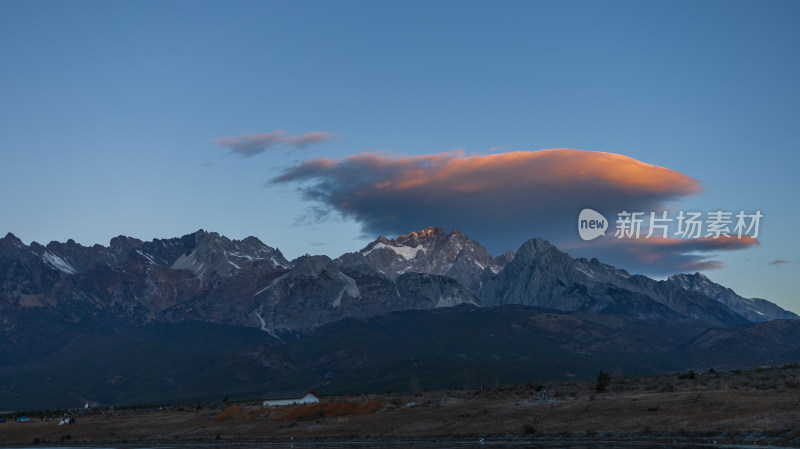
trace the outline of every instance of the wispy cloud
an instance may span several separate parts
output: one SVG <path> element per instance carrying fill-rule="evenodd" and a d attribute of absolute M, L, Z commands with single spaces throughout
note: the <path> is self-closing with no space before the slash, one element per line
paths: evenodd
<path fill-rule="evenodd" d="M 395 235 L 433 225 L 462 230 L 494 252 L 517 247 L 530 237 L 541 236 L 557 243 L 575 239 L 577 213 L 586 206 L 600 210 L 655 210 L 664 204 L 701 191 L 700 182 L 676 171 L 642 162 L 620 154 L 563 149 L 480 155 L 468 155 L 462 151 L 416 156 L 406 156 L 375 152 L 356 154 L 340 160 L 323 158 L 311 159 L 289 168 L 271 180 L 272 184 L 296 184 L 304 198 L 361 223 L 364 231 L 372 234 Z"/>
<path fill-rule="evenodd" d="M 283 149 L 287 148 L 296 149 L 300 149 L 308 147 L 309 145 L 328 142 L 334 138 L 334 134 L 323 131 L 313 131 L 297 136 L 288 135 L 282 130 L 277 130 L 272 132 L 252 134 L 244 134 L 236 136 L 225 137 L 212 139 L 212 142 L 220 146 L 230 149 L 232 154 L 237 154 L 244 157 L 251 157 L 264 152 L 269 148 L 276 149 Z"/>
<path fill-rule="evenodd" d="M 321 131 L 312 131 L 297 137 L 293 137 L 287 141 L 287 145 L 293 148 L 299 149 L 304 148 L 312 144 L 325 143 L 330 141 L 334 138 L 334 134 L 332 133 Z"/>
<path fill-rule="evenodd" d="M 269 133 L 246 134 L 235 136 L 212 139 L 213 142 L 222 147 L 230 148 L 232 153 L 247 157 L 253 156 L 262 153 L 269 147 L 273 147 L 286 141 L 287 138 L 280 129 Z"/>
<path fill-rule="evenodd" d="M 790 262 L 786 260 L 780 259 L 769 262 L 769 265 L 774 265 L 776 266 L 784 264 L 789 264 Z"/>
<path fill-rule="evenodd" d="M 744 235 L 740 238 L 735 236 L 710 237 L 690 239 L 664 238 L 655 237 L 645 238 L 603 238 L 595 241 L 581 243 L 565 249 L 569 252 L 580 254 L 590 251 L 601 256 L 604 262 L 620 266 L 635 266 L 642 272 L 661 274 L 672 274 L 678 272 L 687 272 L 704 271 L 723 268 L 725 264 L 719 260 L 714 260 L 718 252 L 746 249 L 761 244 L 757 239 Z"/>

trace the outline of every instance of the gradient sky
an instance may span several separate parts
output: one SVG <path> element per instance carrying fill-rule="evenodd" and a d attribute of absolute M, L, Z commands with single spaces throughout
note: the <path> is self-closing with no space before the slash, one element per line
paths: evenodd
<path fill-rule="evenodd" d="M 519 247 L 527 237 L 544 236 L 576 255 L 597 257 L 635 271 L 660 276 L 698 266 L 712 279 L 748 297 L 761 296 L 800 313 L 796 279 L 800 273 L 797 200 L 800 130 L 800 3 L 795 1 L 545 2 L 390 2 L 0 1 L 0 233 L 12 232 L 26 242 L 74 239 L 83 245 L 104 244 L 120 233 L 146 240 L 179 236 L 203 228 L 237 239 L 254 235 L 292 258 L 305 253 L 336 255 L 361 248 L 381 230 L 400 233 L 417 224 L 461 229 L 496 252 Z M 581 244 L 574 227 L 583 188 L 588 208 L 613 197 L 604 207 L 663 207 L 697 210 L 762 211 L 760 242 L 727 249 L 682 246 L 681 253 L 666 253 L 659 267 L 645 265 L 635 254 L 654 253 L 644 242 L 636 251 L 612 251 L 602 244 Z M 543 149 L 575 149 L 578 153 L 591 173 L 555 164 L 562 176 L 509 185 L 502 173 L 516 166 L 512 153 L 526 159 Z M 604 152 L 659 167 L 673 177 L 652 179 L 653 197 L 609 177 L 617 166 L 598 164 L 594 152 Z M 475 179 L 495 221 L 460 206 L 463 178 Z M 393 186 L 412 178 L 409 169 L 420 170 L 428 190 L 370 191 L 369 202 L 353 203 L 363 185 Z M 386 225 L 383 200 L 399 203 L 396 223 Z M 441 217 L 449 200 L 454 212 Z"/>

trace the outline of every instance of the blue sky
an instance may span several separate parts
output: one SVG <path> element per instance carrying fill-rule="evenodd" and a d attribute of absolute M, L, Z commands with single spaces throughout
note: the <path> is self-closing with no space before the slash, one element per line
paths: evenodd
<path fill-rule="evenodd" d="M 0 147 L 3 171 L 0 181 L 1 232 L 12 232 L 26 242 L 74 239 L 83 244 L 105 243 L 120 233 L 145 239 L 179 236 L 203 227 L 239 239 L 253 234 L 292 258 L 306 253 L 336 255 L 361 248 L 376 235 L 366 226 L 324 202 L 311 201 L 296 190 L 308 184 L 269 182 L 306 162 L 326 158 L 338 162 L 359 153 L 390 155 L 400 161 L 460 150 L 465 157 L 559 148 L 614 153 L 680 173 L 701 183 L 701 193 L 680 195 L 667 203 L 675 209 L 763 211 L 759 246 L 706 255 L 725 266 L 704 273 L 744 295 L 763 297 L 800 312 L 796 288 L 800 247 L 795 228 L 800 219 L 796 201 L 800 105 L 800 3 L 790 1 L 616 2 L 389 2 L 0 1 Z M 217 142 L 222 138 L 280 131 L 296 138 L 312 131 L 330 133 L 328 139 L 298 149 L 285 142 L 245 158 Z M 634 272 L 645 271 L 635 260 L 613 260 Z M 552 235 L 532 222 L 529 237 Z M 471 228 L 467 222 L 429 223 L 450 228 Z M 515 250 L 525 239 L 514 233 L 506 245 Z M 605 254 L 590 245 L 580 255 Z M 316 220 L 320 210 L 333 212 L 327 220 Z M 493 235 L 470 235 L 480 241 Z"/>

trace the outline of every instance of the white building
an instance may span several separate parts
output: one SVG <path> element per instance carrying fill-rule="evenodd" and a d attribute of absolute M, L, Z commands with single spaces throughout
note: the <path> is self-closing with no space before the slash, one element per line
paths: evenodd
<path fill-rule="evenodd" d="M 263 401 L 263 406 L 266 407 L 280 406 L 298 404 L 303 404 L 318 403 L 320 399 L 320 396 L 312 390 L 305 392 L 289 392 L 281 394 L 269 394 Z"/>

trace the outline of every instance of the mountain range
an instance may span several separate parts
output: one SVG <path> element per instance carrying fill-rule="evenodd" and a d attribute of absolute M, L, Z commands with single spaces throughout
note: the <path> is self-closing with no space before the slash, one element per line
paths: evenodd
<path fill-rule="evenodd" d="M 291 261 L 253 236 L 237 241 L 203 230 L 178 238 L 144 241 L 120 235 L 106 245 L 83 246 L 73 241 L 26 245 L 11 233 L 0 241 L 0 401 L 0 409 L 67 404 L 78 399 L 103 403 L 128 403 L 258 394 L 261 390 L 312 386 L 334 392 L 402 389 L 409 376 L 424 375 L 431 387 L 461 385 L 466 377 L 520 381 L 533 374 L 550 378 L 589 374 L 610 364 L 637 373 L 659 372 L 717 360 L 717 366 L 789 362 L 800 358 L 800 349 L 782 340 L 800 329 L 798 316 L 764 299 L 744 298 L 699 273 L 675 275 L 661 282 L 592 260 L 575 259 L 540 238 L 530 239 L 515 252 L 492 257 L 483 246 L 460 232 L 433 227 L 392 238 L 380 237 L 361 250 L 334 258 L 307 255 Z M 750 344 L 778 349 L 754 352 L 749 360 L 726 351 Z"/>

